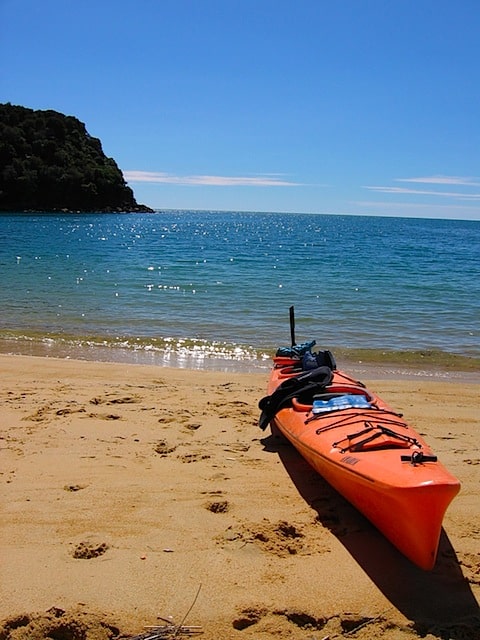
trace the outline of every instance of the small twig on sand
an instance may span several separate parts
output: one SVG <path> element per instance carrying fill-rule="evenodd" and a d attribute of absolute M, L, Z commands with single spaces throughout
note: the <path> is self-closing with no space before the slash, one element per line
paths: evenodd
<path fill-rule="evenodd" d="M 151 631 L 130 638 L 130 640 L 171 640 L 180 636 L 191 636 L 204 633 L 203 632 L 202 628 L 198 626 L 186 626 L 180 625 L 168 624 L 159 626 L 151 627 Z"/>
<path fill-rule="evenodd" d="M 181 622 L 179 626 L 179 629 L 181 629 L 188 616 L 192 610 L 198 598 L 202 586 L 201 582 L 198 588 L 194 599 L 192 603 Z M 175 638 L 178 634 L 176 632 L 174 636 Z"/>
<path fill-rule="evenodd" d="M 184 623 L 192 610 L 198 598 L 202 585 L 200 584 L 194 599 L 191 605 L 179 625 L 176 625 L 171 617 L 165 618 L 159 616 L 166 624 L 158 626 L 151 626 L 145 627 L 151 630 L 150 631 L 130 638 L 130 640 L 172 640 L 180 636 L 190 636 L 203 633 L 201 626 L 185 626 Z"/>

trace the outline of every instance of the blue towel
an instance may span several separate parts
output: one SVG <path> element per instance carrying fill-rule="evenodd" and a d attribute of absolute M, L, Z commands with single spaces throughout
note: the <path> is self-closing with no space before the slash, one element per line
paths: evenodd
<path fill-rule="evenodd" d="M 371 408 L 371 403 L 369 403 L 364 395 L 350 394 L 345 394 L 345 395 L 334 397 L 328 400 L 314 400 L 312 411 L 314 414 L 338 410 L 340 409 L 357 408 Z"/>

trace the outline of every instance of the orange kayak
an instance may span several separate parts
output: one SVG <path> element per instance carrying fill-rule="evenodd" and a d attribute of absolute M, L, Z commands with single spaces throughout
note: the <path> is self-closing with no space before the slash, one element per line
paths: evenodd
<path fill-rule="evenodd" d="M 289 440 L 312 467 L 364 515 L 408 558 L 422 569 L 429 570 L 434 567 L 444 515 L 449 505 L 460 489 L 460 482 L 444 468 L 423 438 L 404 421 L 401 414 L 397 413 L 378 396 L 363 385 L 337 369 L 329 352 L 322 352 L 329 355 L 326 366 L 321 366 L 310 371 L 303 371 L 301 367 L 302 359 L 295 357 L 275 357 L 268 387 L 268 396 L 258 403 L 263 412 L 259 424 L 263 428 L 270 423 L 274 435 L 278 431 Z"/>

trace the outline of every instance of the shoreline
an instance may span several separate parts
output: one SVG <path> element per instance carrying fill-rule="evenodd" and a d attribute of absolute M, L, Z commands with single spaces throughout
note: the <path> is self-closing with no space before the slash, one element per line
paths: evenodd
<path fill-rule="evenodd" d="M 266 373 L 225 372 L 30 356 L 0 355 L 0 417 L 3 425 L 0 444 L 2 595 L 0 602 L 0 632 L 6 640 L 57 637 L 65 627 L 90 640 L 111 640 L 143 633 L 147 625 L 159 625 L 170 616 L 178 623 L 202 627 L 204 640 L 311 639 L 313 635 L 343 638 L 354 629 L 357 640 L 383 636 L 403 640 L 426 636 L 475 638 L 480 630 L 478 491 L 480 480 L 478 400 L 480 385 L 433 379 L 368 378 L 368 384 L 423 434 L 443 464 L 460 480 L 463 488 L 446 513 L 437 564 L 432 572 L 421 572 L 398 553 L 358 512 L 335 493 L 290 447 L 282 446 L 258 428 L 258 400 L 266 393 Z"/>
<path fill-rule="evenodd" d="M 261 357 L 247 356 L 245 350 L 241 357 L 205 354 L 200 352 L 153 349 L 146 348 L 130 349 L 119 346 L 105 346 L 100 344 L 82 345 L 66 342 L 62 344 L 52 340 L 25 340 L 0 338 L 0 355 L 27 356 L 105 363 L 132 364 L 187 370 L 247 373 L 263 373 L 267 377 L 271 366 L 271 358 L 264 352 Z M 480 383 L 480 361 L 476 358 L 470 358 L 444 352 L 397 352 L 374 349 L 340 349 L 334 350 L 338 368 L 360 377 L 386 379 L 411 379 L 452 380 L 453 382 Z"/>

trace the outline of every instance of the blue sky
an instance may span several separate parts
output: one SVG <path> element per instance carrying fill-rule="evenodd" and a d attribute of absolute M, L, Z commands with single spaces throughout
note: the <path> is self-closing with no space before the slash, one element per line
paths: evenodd
<path fill-rule="evenodd" d="M 115 0 L 0 0 L 0 101 L 40 109 L 52 109 L 80 118 L 91 135 L 101 139 L 105 153 L 116 160 L 139 202 L 158 208 L 336 213 L 480 219 L 480 2 L 473 0 Z"/>

